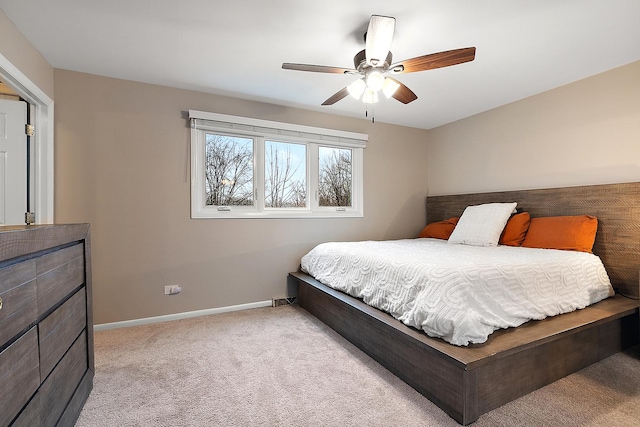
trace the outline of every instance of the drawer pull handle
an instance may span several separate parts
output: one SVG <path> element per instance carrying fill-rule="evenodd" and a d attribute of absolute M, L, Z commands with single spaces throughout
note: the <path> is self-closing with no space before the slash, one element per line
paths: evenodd
<path fill-rule="evenodd" d="M 1 310 L 3 305 L 2 298 L 0 298 L 0 310 Z"/>

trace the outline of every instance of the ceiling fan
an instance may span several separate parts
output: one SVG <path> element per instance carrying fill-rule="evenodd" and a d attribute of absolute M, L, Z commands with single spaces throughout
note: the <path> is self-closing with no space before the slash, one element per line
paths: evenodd
<path fill-rule="evenodd" d="M 396 63 L 392 63 L 392 54 L 390 50 L 395 28 L 395 18 L 386 16 L 372 15 L 365 36 L 366 48 L 355 55 L 354 60 L 354 68 L 346 68 L 316 65 L 289 63 L 283 63 L 281 68 L 292 70 L 340 74 L 357 75 L 362 76 L 327 99 L 321 105 L 331 105 L 349 95 L 368 104 L 379 102 L 378 92 L 382 91 L 388 99 L 392 97 L 401 102 L 407 104 L 417 99 L 417 95 L 409 88 L 389 75 L 422 71 L 450 66 L 474 60 L 476 47 L 471 47 L 440 52 L 421 56 Z"/>

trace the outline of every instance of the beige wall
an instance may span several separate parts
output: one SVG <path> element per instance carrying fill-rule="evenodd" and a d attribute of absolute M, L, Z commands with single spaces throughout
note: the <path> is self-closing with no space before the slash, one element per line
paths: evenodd
<path fill-rule="evenodd" d="M 329 240 L 386 239 L 414 237 L 424 225 L 426 186 L 426 131 L 334 116 L 188 91 L 101 77 L 56 69 L 54 73 L 56 94 L 55 213 L 57 222 L 90 222 L 92 229 L 92 245 L 95 324 L 262 301 L 285 296 L 287 272 L 297 269 L 301 256 L 317 243 Z M 365 217 L 338 219 L 244 219 L 240 220 L 190 219 L 189 152 L 189 131 L 185 113 L 192 109 L 365 133 L 370 135 L 364 155 L 365 179 Z M 181 284 L 183 292 L 176 296 L 163 296 L 163 286 Z"/>
<path fill-rule="evenodd" d="M 430 195 L 457 194 L 462 193 L 640 181 L 640 61 L 626 66 L 589 78 L 429 131 L 428 191 Z"/>
<path fill-rule="evenodd" d="M 52 99 L 54 99 L 53 69 L 47 61 L 30 43 L 4 13 L 1 9 L 0 12 L 0 53 L 28 78 Z"/>

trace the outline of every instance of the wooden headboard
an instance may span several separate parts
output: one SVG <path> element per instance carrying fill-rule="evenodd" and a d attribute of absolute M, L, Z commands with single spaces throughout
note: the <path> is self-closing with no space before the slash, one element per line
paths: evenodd
<path fill-rule="evenodd" d="M 466 206 L 485 203 L 504 202 L 518 202 L 518 208 L 529 213 L 533 217 L 588 214 L 598 218 L 598 228 L 593 252 L 600 257 L 609 275 L 612 284 L 617 292 L 637 299 L 640 295 L 639 279 L 640 257 L 640 182 L 544 189 L 427 197 L 427 222 L 430 223 L 461 215 Z"/>

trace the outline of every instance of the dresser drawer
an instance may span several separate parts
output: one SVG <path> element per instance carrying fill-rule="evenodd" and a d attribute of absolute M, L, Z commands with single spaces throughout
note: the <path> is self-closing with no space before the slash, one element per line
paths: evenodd
<path fill-rule="evenodd" d="M 36 275 L 36 269 L 34 260 L 29 260 L 0 269 L 0 349 L 6 343 L 37 320 Z"/>
<path fill-rule="evenodd" d="M 40 396 L 40 409 L 41 417 L 39 427 L 46 427 L 55 426 L 65 410 L 88 368 L 87 355 L 87 335 L 85 330 L 81 334 L 41 386 L 39 392 Z"/>
<path fill-rule="evenodd" d="M 52 313 L 39 323 L 38 327 L 38 331 L 40 354 L 40 368 L 41 378 L 44 380 L 79 335 L 86 328 L 86 301 L 85 288 L 83 287 L 78 291 L 69 299 Z"/>
<path fill-rule="evenodd" d="M 40 393 L 37 391 L 29 403 L 14 422 L 11 425 L 11 427 L 34 427 L 40 425 Z"/>
<path fill-rule="evenodd" d="M 36 258 L 37 286 L 37 303 L 39 316 L 44 314 L 75 289 L 84 283 L 85 279 L 84 262 L 84 247 L 81 243 L 76 245 Z"/>
<path fill-rule="evenodd" d="M 28 401 L 40 385 L 37 328 L 33 327 L 7 348 L 0 355 L 0 426 L 8 425 Z"/>

